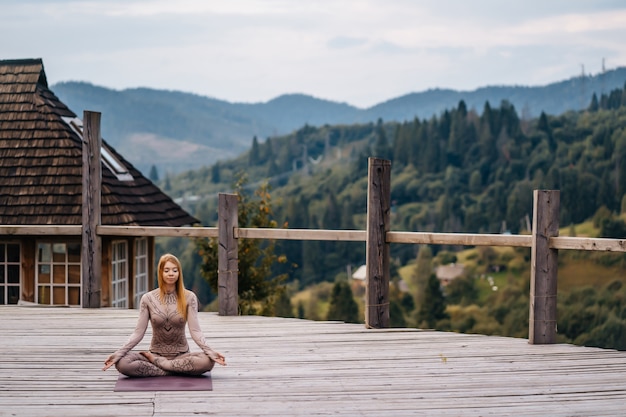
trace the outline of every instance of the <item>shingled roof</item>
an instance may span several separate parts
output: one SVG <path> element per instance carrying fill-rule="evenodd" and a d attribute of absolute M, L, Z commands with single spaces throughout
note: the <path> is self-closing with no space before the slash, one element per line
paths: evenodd
<path fill-rule="evenodd" d="M 82 121 L 49 90 L 42 60 L 38 59 L 21 60 L 0 60 L 0 225 L 80 225 L 82 220 Z M 103 140 L 102 151 L 103 156 L 102 173 L 101 208 L 102 225 L 175 226 L 189 225 L 200 222 L 190 215 L 137 170 Z"/>

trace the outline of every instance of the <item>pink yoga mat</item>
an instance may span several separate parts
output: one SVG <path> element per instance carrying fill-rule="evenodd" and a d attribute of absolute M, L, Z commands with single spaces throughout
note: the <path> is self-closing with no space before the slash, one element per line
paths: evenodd
<path fill-rule="evenodd" d="M 210 371 L 200 376 L 164 376 L 152 377 L 130 378 L 120 374 L 115 386 L 114 391 L 212 391 L 212 383 Z"/>

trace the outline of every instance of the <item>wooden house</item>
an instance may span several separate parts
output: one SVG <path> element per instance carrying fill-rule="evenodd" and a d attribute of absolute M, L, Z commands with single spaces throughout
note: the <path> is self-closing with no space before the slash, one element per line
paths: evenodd
<path fill-rule="evenodd" d="M 57 98 L 49 88 L 41 59 L 0 60 L 0 226 L 82 225 L 82 120 Z M 83 280 L 81 270 L 81 235 L 55 235 L 41 227 L 41 234 L 21 235 L 0 231 L 0 304 L 34 303 L 48 305 L 81 306 Z M 101 153 L 101 225 L 178 227 L 195 224 L 199 221 L 185 211 L 102 140 Z M 140 296 L 155 286 L 155 262 L 154 237 L 101 236 L 102 284 L 100 305 L 104 307 L 134 308 Z"/>

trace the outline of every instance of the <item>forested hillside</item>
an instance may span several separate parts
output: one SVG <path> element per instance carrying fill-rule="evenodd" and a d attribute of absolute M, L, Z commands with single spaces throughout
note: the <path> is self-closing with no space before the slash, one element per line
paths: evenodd
<path fill-rule="evenodd" d="M 626 111 L 624 89 L 617 89 L 599 99 L 594 95 L 587 111 L 550 116 L 543 113 L 536 119 L 522 120 L 514 106 L 505 101 L 493 107 L 488 102 L 480 113 L 469 111 L 462 100 L 457 107 L 432 118 L 398 123 L 377 123 L 316 127 L 306 126 L 289 135 L 272 138 L 262 143 L 253 137 L 250 151 L 235 159 L 166 179 L 163 183 L 172 195 L 186 203 L 199 200 L 191 209 L 207 223 L 214 221 L 213 204 L 215 193 L 231 188 L 237 172 L 245 171 L 253 181 L 270 180 L 276 196 L 285 199 L 281 214 L 293 227 L 334 228 L 351 224 L 360 227 L 365 209 L 367 159 L 370 155 L 392 160 L 392 195 L 395 227 L 400 230 L 495 233 L 505 231 L 517 233 L 524 229 L 527 215 L 531 213 L 532 189 L 561 189 L 561 224 L 579 223 L 589 218 L 602 206 L 619 214 L 626 189 Z"/>
<path fill-rule="evenodd" d="M 216 192 L 230 192 L 239 172 L 245 172 L 250 179 L 250 192 L 266 180 L 271 184 L 275 218 L 293 228 L 365 229 L 367 179 L 367 159 L 370 155 L 392 160 L 392 230 L 491 233 L 527 233 L 532 210 L 532 189 L 561 189 L 561 226 L 571 235 L 583 234 L 608 237 L 626 237 L 626 89 L 620 88 L 599 97 L 593 95 L 587 110 L 552 116 L 543 113 L 536 119 L 522 120 L 514 106 L 505 101 L 496 106 L 487 103 L 480 112 L 469 110 L 463 101 L 437 116 L 400 123 L 380 121 L 361 125 L 305 126 L 290 135 L 274 137 L 262 143 L 253 138 L 250 151 L 235 159 L 163 179 L 161 185 L 207 225 L 216 224 Z M 400 292 L 394 304 L 397 325 L 426 325 L 457 330 L 522 336 L 527 329 L 527 284 L 528 254 L 521 249 L 504 253 L 485 250 L 476 251 L 464 261 L 468 266 L 467 281 L 459 280 L 444 300 L 458 300 L 442 317 L 429 317 L 415 295 L 426 292 L 428 276 L 414 282 L 410 303 Z M 287 255 L 292 292 L 344 277 L 348 266 L 355 267 L 365 262 L 364 244 L 359 242 L 278 241 L 276 252 Z M 626 272 L 626 258 L 621 254 L 562 255 L 562 259 L 585 264 L 584 271 L 594 271 L 586 279 L 573 269 L 569 276 L 594 286 L 592 297 L 600 298 L 605 284 L 619 290 Z M 400 279 L 399 270 L 416 263 L 415 245 L 392 245 L 394 278 Z M 599 325 L 616 313 L 614 326 L 626 326 L 621 302 L 614 300 L 610 309 L 592 313 L 583 320 Z M 481 296 L 477 276 L 492 272 L 490 268 L 498 268 L 501 292 Z M 461 248 L 432 247 L 430 266 L 457 261 Z M 581 324 L 570 317 L 568 340 L 573 341 L 584 333 L 585 343 L 596 343 L 606 335 L 604 331 L 593 337 L 575 328 Z M 572 294 L 560 308 L 576 311 L 583 290 L 572 289 Z M 175 248 L 185 254 L 191 269 L 198 261 L 193 246 Z M 301 315 L 324 318 L 320 313 L 300 305 Z M 593 227 L 583 230 L 580 224 L 593 221 Z M 476 309 L 472 314 L 464 310 L 468 305 Z"/>
<path fill-rule="evenodd" d="M 380 118 L 386 121 L 404 122 L 416 118 L 427 119 L 457 105 L 461 99 L 465 101 L 467 110 L 481 112 L 485 102 L 498 103 L 505 99 L 515 106 L 521 119 L 536 117 L 543 111 L 547 114 L 560 114 L 569 110 L 579 110 L 586 106 L 589 96 L 621 87 L 626 76 L 626 68 L 619 68 L 592 76 L 578 76 L 544 86 L 486 86 L 473 91 L 437 89 L 407 94 L 365 109 L 300 94 L 284 95 L 263 103 L 232 103 L 218 99 L 180 92 L 137 88 L 117 91 L 81 82 L 64 82 L 53 85 L 52 90 L 73 110 L 81 115 L 84 110 L 102 111 L 102 133 L 104 138 L 147 176 L 153 164 L 161 175 L 209 166 L 218 161 L 232 158 L 248 149 L 251 138 L 256 135 L 261 143 L 268 137 L 285 135 L 305 125 L 317 126 L 374 122 Z"/>

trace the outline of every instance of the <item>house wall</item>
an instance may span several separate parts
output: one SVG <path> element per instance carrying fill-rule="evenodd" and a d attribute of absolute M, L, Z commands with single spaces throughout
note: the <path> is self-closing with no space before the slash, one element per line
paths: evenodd
<path fill-rule="evenodd" d="M 111 247 L 112 239 L 104 236 L 101 240 L 102 254 L 102 274 L 101 283 L 102 287 L 101 298 L 101 307 L 111 307 L 111 280 L 112 274 L 111 267 L 112 251 Z"/>
<path fill-rule="evenodd" d="M 79 239 L 66 236 L 12 236 L 4 238 L 0 235 L 0 240 L 9 243 L 16 243 L 20 245 L 21 266 L 20 301 L 36 303 L 36 271 L 37 245 L 40 241 L 64 243 L 76 243 Z M 101 307 L 111 307 L 111 286 L 112 270 L 111 266 L 112 256 L 112 241 L 126 240 L 128 245 L 129 295 L 128 302 L 129 308 L 135 308 L 134 301 L 135 290 L 134 286 L 135 268 L 135 238 L 102 237 L 102 280 Z M 148 237 L 148 286 L 149 290 L 155 289 L 155 269 L 155 237 Z M 81 278 L 84 286 L 84 277 Z"/>

